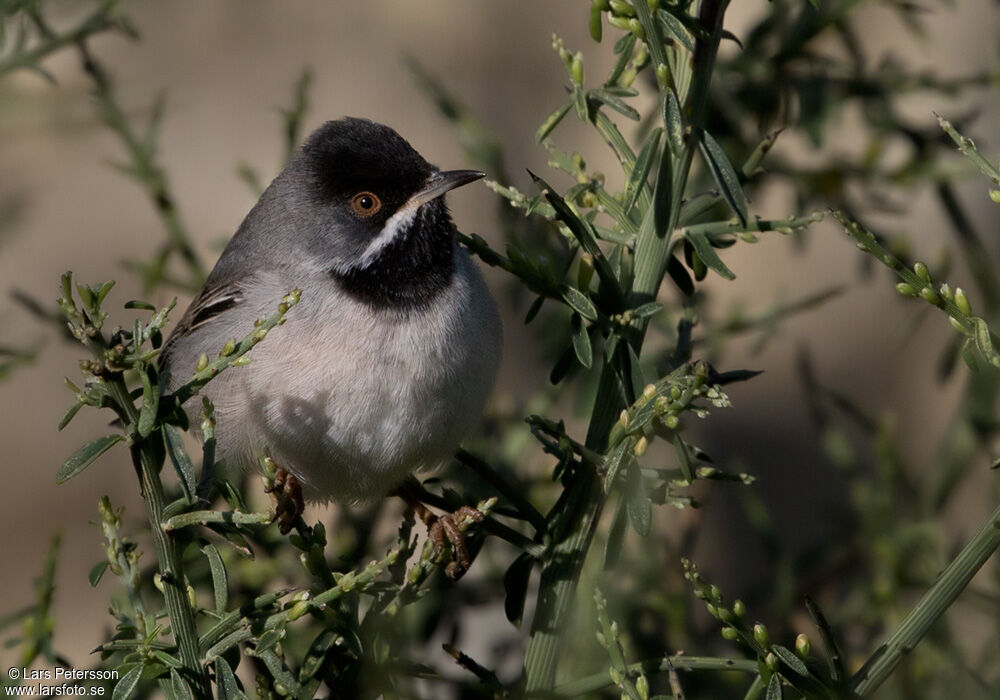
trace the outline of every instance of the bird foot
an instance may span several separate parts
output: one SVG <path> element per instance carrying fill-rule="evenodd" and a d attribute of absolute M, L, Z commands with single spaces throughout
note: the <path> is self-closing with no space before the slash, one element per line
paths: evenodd
<path fill-rule="evenodd" d="M 304 502 L 301 484 L 295 476 L 279 465 L 274 472 L 274 478 L 272 484 L 265 491 L 274 495 L 276 502 L 275 517 L 282 535 L 288 535 L 304 512 Z"/>
<path fill-rule="evenodd" d="M 471 559 L 463 531 L 473 524 L 484 521 L 484 515 L 476 508 L 466 505 L 459 508 L 453 512 L 440 515 L 433 513 L 405 483 L 393 493 L 403 499 L 407 505 L 424 523 L 427 528 L 428 536 L 433 546 L 433 558 L 438 561 L 444 553 L 446 544 L 451 544 L 453 558 L 445 568 L 445 573 L 451 580 L 458 580 L 465 574 L 471 565 Z"/>
<path fill-rule="evenodd" d="M 437 559 L 443 554 L 446 541 L 451 544 L 453 552 L 453 560 L 445 567 L 445 574 L 453 580 L 458 580 L 466 573 L 471 565 L 471 560 L 466 543 L 462 525 L 482 522 L 484 516 L 476 508 L 466 505 L 453 512 L 438 516 L 427 511 L 429 518 L 422 517 L 427 527 L 428 535 L 434 546 L 433 556 Z"/>

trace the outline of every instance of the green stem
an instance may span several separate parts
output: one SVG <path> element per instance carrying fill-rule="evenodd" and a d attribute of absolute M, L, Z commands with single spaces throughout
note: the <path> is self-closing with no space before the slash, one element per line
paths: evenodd
<path fill-rule="evenodd" d="M 925 594 L 903 621 L 897 630 L 891 634 L 866 663 L 851 679 L 850 686 L 860 697 L 871 696 L 891 674 L 906 654 L 913 650 L 932 626 L 955 601 L 973 577 L 1000 546 L 1000 507 L 999 505 L 974 537 L 940 575 L 937 581 Z"/>
<path fill-rule="evenodd" d="M 549 515 L 550 531 L 554 542 L 549 556 L 543 566 L 539 585 L 538 604 L 525 654 L 524 678 L 526 692 L 550 690 L 554 686 L 558 662 L 561 632 L 569 615 L 581 570 L 598 524 L 605 500 L 594 466 L 583 464 Z M 673 183 L 671 207 L 667 231 L 660 237 L 652 227 L 645 227 L 637 243 L 635 277 L 632 294 L 649 299 L 655 297 L 666 269 L 669 235 L 679 220 L 681 199 L 697 142 L 695 138 L 689 138 Z M 696 44 L 694 56 L 695 83 L 689 104 L 690 124 L 701 124 L 707 100 L 708 88 L 722 31 L 722 21 L 728 0 L 703 0 L 699 19 L 709 34 Z M 605 449 L 608 435 L 621 407 L 613 356 L 605 358 L 586 443 L 589 448 L 601 451 Z M 617 132 L 602 121 L 594 123 L 624 161 L 632 152 Z M 639 353 L 645 332 L 645 325 L 632 338 L 633 348 Z"/>
<path fill-rule="evenodd" d="M 163 522 L 163 529 L 168 532 L 195 525 L 204 525 L 210 523 L 224 523 L 234 525 L 253 525 L 268 524 L 274 520 L 274 512 L 256 512 L 220 511 L 193 511 L 170 517 Z"/>
<path fill-rule="evenodd" d="M 711 671 L 741 671 L 755 674 L 759 670 L 757 660 L 719 658 L 715 657 L 690 657 L 682 655 L 650 659 L 629 665 L 628 670 L 633 673 L 640 672 L 647 675 L 660 672 L 667 672 L 671 670 L 686 671 L 704 670 Z M 560 685 L 555 689 L 554 694 L 563 697 L 577 697 L 595 692 L 612 684 L 609 672 L 605 671 Z"/>
<path fill-rule="evenodd" d="M 692 90 L 688 100 L 688 123 L 691 129 L 686 138 L 684 150 L 673 170 L 674 174 L 668 223 L 664 230 L 658 230 L 653 226 L 643 226 L 637 241 L 633 295 L 638 304 L 655 299 L 665 272 L 670 249 L 667 243 L 679 221 L 683 196 L 703 122 L 708 99 L 710 80 L 722 34 L 723 18 L 729 0 L 705 0 L 700 7 L 699 21 L 710 34 L 695 45 Z M 664 157 L 669 157 L 669 149 L 664 149 Z"/>
<path fill-rule="evenodd" d="M 44 41 L 32 49 L 21 52 L 16 52 L 6 60 L 0 63 L 0 76 L 19 69 L 35 67 L 46 57 L 68 46 L 79 42 L 94 34 L 113 28 L 114 22 L 110 12 L 119 0 L 104 0 L 96 9 L 75 28 L 63 34 L 43 31 Z"/>
<path fill-rule="evenodd" d="M 163 528 L 163 514 L 167 501 L 159 475 L 163 462 L 163 454 L 155 446 L 154 439 L 147 439 L 132 445 L 132 458 L 140 479 L 142 494 L 156 552 L 171 631 L 178 648 L 180 659 L 196 697 L 211 698 L 208 679 L 201 662 L 194 611 L 188 597 L 180 550 L 174 537 Z M 109 383 L 111 392 L 122 411 L 124 420 L 129 428 L 138 422 L 138 412 L 120 375 Z"/>

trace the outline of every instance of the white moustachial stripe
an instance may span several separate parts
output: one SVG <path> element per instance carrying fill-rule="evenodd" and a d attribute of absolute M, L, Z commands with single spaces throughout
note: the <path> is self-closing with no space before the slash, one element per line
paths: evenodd
<path fill-rule="evenodd" d="M 403 234 L 411 227 L 419 209 L 419 203 L 407 203 L 388 219 L 380 232 L 369 244 L 359 259 L 357 268 L 364 269 L 371 265 L 383 249 L 394 241 L 398 235 Z"/>

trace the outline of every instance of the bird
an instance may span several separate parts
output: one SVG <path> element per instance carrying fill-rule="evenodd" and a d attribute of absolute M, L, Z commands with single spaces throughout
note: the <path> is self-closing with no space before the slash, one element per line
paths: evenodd
<path fill-rule="evenodd" d="M 252 469 L 268 456 L 277 467 L 273 488 L 278 494 L 277 520 L 284 534 L 302 514 L 303 501 L 370 502 L 394 491 L 416 470 L 435 467 L 452 456 L 461 441 L 477 428 L 499 368 L 502 327 L 497 307 L 474 260 L 457 241 L 456 230 L 444 198 L 445 193 L 486 176 L 477 170 L 441 170 L 427 162 L 395 129 L 366 119 L 348 117 L 326 122 L 311 134 L 261 195 L 219 257 L 204 284 L 163 346 L 158 365 L 171 392 L 191 377 L 202 354 L 216 355 L 230 339 L 242 338 L 293 289 L 301 289 L 301 300 L 250 354 L 251 364 L 226 370 L 200 390 L 214 405 L 217 457 L 233 468 Z M 404 489 L 398 491 L 426 522 L 439 549 L 446 536 L 454 546 L 453 572 L 460 575 L 469 567 L 468 555 L 450 516 L 435 516 Z M 196 401 L 184 405 L 192 425 L 198 426 Z M 465 506 L 460 513 L 477 519 L 478 511 Z"/>

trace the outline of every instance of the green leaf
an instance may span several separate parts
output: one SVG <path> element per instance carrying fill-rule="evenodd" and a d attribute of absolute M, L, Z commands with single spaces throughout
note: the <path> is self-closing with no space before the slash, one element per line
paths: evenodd
<path fill-rule="evenodd" d="M 105 281 L 96 291 L 96 300 L 97 306 L 100 306 L 103 302 L 107 295 L 115 285 L 115 281 Z"/>
<path fill-rule="evenodd" d="M 180 659 L 167 653 L 162 650 L 154 650 L 151 655 L 168 668 L 183 668 L 183 664 Z"/>
<path fill-rule="evenodd" d="M 605 474 L 603 483 L 605 492 L 609 493 L 613 487 L 615 479 L 623 466 L 629 467 L 634 459 L 633 448 L 635 443 L 633 439 L 626 437 L 619 442 L 604 458 L 603 463 Z"/>
<path fill-rule="evenodd" d="M 112 695 L 112 700 L 126 700 L 132 696 L 140 679 L 143 668 L 141 665 L 137 665 L 120 678 L 115 686 Z"/>
<path fill-rule="evenodd" d="M 633 315 L 638 318 L 643 319 L 653 316 L 664 308 L 662 304 L 658 302 L 652 301 L 641 305 L 633 309 Z"/>
<path fill-rule="evenodd" d="M 558 194 L 541 178 L 529 171 L 529 174 L 547 201 L 553 208 L 558 219 L 567 226 L 582 248 L 594 258 L 595 269 L 606 291 L 614 295 L 615 300 L 619 306 L 623 305 L 624 299 L 619 283 L 606 257 L 597 242 L 596 236 L 590 223 L 580 218 Z"/>
<path fill-rule="evenodd" d="M 588 121 L 590 112 L 586 93 L 580 85 L 574 84 L 572 90 L 573 105 L 575 108 L 578 118 L 582 121 Z"/>
<path fill-rule="evenodd" d="M 675 93 L 672 89 L 667 89 L 664 101 L 664 122 L 666 126 L 666 132 L 670 149 L 675 157 L 680 157 L 684 149 L 684 128 L 680 105 L 677 97 Z"/>
<path fill-rule="evenodd" d="M 124 308 L 129 309 L 134 309 L 152 311 L 156 311 L 156 307 L 154 305 L 144 301 L 138 300 L 130 300 L 125 303 Z"/>
<path fill-rule="evenodd" d="M 634 530 L 641 536 L 645 537 L 650 533 L 652 504 L 650 497 L 646 490 L 641 475 L 636 467 L 632 467 L 630 478 L 632 484 L 629 493 L 627 509 L 630 522 Z"/>
<path fill-rule="evenodd" d="M 979 360 L 977 355 L 975 343 L 972 338 L 966 338 L 960 349 L 960 354 L 963 360 L 970 370 L 975 373 L 980 371 Z"/>
<path fill-rule="evenodd" d="M 598 311 L 587 295 L 574 287 L 570 285 L 562 285 L 560 290 L 563 298 L 571 308 L 589 321 L 597 321 L 599 316 Z"/>
<path fill-rule="evenodd" d="M 94 565 L 88 574 L 88 581 L 92 587 L 96 587 L 99 583 L 109 565 L 109 561 L 101 561 Z"/>
<path fill-rule="evenodd" d="M 748 217 L 746 200 L 736 172 L 729 160 L 717 142 L 707 131 L 702 131 L 700 141 L 701 149 L 714 178 L 727 202 L 740 221 L 741 225 L 747 226 Z"/>
<path fill-rule="evenodd" d="M 626 68 L 632 56 L 633 48 L 636 41 L 635 35 L 631 33 L 626 33 L 615 42 L 614 49 L 614 53 L 619 56 L 615 65 L 605 84 L 605 88 L 614 86 Z"/>
<path fill-rule="evenodd" d="M 247 697 L 240 689 L 234 673 L 228 662 L 222 657 L 217 657 L 215 661 L 216 675 L 216 683 L 219 700 L 243 700 Z"/>
<path fill-rule="evenodd" d="M 601 103 L 614 110 L 631 120 L 635 121 L 639 121 L 640 115 L 638 111 L 612 92 L 602 88 L 597 88 L 589 92 L 589 97 L 594 100 Z"/>
<path fill-rule="evenodd" d="M 768 683 L 766 695 L 766 700 L 782 700 L 783 695 L 780 677 L 777 673 L 772 673 L 771 677 Z"/>
<path fill-rule="evenodd" d="M 572 347 L 567 347 L 557 360 L 550 372 L 549 380 L 551 384 L 557 385 L 577 366 L 574 361 L 575 355 L 575 349 Z"/>
<path fill-rule="evenodd" d="M 193 693 L 188 685 L 175 668 L 171 668 L 169 682 L 173 696 L 179 700 L 194 700 Z"/>
<path fill-rule="evenodd" d="M 671 37 L 683 46 L 689 52 L 693 51 L 694 47 L 694 37 L 678 18 L 671 14 L 666 9 L 661 9 L 657 11 L 657 18 L 665 37 Z"/>
<path fill-rule="evenodd" d="M 542 307 L 545 300 L 545 296 L 538 296 L 529 308 L 524 320 L 524 324 L 527 325 L 535 318 Z"/>
<path fill-rule="evenodd" d="M 787 666 L 796 673 L 804 677 L 810 676 L 808 669 L 800 658 L 790 650 L 780 645 L 772 645 L 771 651 Z"/>
<path fill-rule="evenodd" d="M 70 407 L 64 415 L 57 426 L 57 430 L 61 431 L 70 423 L 80 409 L 84 404 L 80 402 L 77 402 Z"/>
<path fill-rule="evenodd" d="M 989 327 L 982 318 L 972 317 L 971 320 L 974 327 L 974 336 L 976 345 L 981 354 L 988 362 L 996 367 L 1000 368 L 1000 355 L 994 347 Z"/>
<path fill-rule="evenodd" d="M 678 433 L 674 435 L 673 444 L 678 458 L 679 466 L 685 480 L 689 482 L 693 480 L 694 476 L 694 471 L 689 450 L 681 435 Z"/>
<path fill-rule="evenodd" d="M 638 156 L 635 164 L 630 173 L 625 185 L 625 196 L 622 209 L 627 213 L 631 210 L 644 187 L 658 148 L 661 136 L 663 132 L 662 128 L 657 128 L 652 133 Z"/>
<path fill-rule="evenodd" d="M 140 437 L 147 437 L 152 431 L 157 417 L 160 398 L 160 387 L 158 381 L 155 385 L 150 379 L 148 371 L 139 371 L 142 388 L 143 401 L 141 406 L 137 426 Z"/>
<path fill-rule="evenodd" d="M 503 580 L 505 592 L 504 610 L 506 618 L 516 627 L 521 624 L 525 605 L 530 577 L 534 562 L 533 558 L 526 553 L 522 553 L 514 561 L 507 570 Z"/>
<path fill-rule="evenodd" d="M 179 478 L 186 498 L 189 503 L 193 503 L 197 485 L 194 466 L 183 445 L 181 435 L 177 428 L 171 425 L 164 425 L 162 432 L 167 453 L 174 468 Z"/>
<path fill-rule="evenodd" d="M 572 107 L 574 103 L 568 103 L 551 114 L 538 129 L 535 135 L 536 142 L 540 143 L 556 128 Z"/>
<path fill-rule="evenodd" d="M 83 446 L 70 456 L 58 471 L 56 477 L 57 483 L 64 483 L 78 474 L 89 466 L 113 446 L 125 439 L 123 435 L 117 434 L 103 437 Z"/>
<path fill-rule="evenodd" d="M 205 543 L 201 548 L 209 562 L 211 573 L 214 593 L 215 611 L 221 614 L 227 610 L 228 604 L 228 579 L 226 569 L 220 554 L 215 546 L 209 543 Z"/>
<path fill-rule="evenodd" d="M 666 269 L 671 278 L 680 291 L 687 296 L 694 295 L 694 284 L 688 271 L 676 256 L 670 255 L 667 262 Z"/>
<path fill-rule="evenodd" d="M 728 268 L 718 255 L 712 246 L 705 232 L 691 229 L 685 229 L 684 234 L 686 240 L 690 242 L 699 259 L 708 267 L 724 278 L 730 280 L 735 279 L 735 275 L 730 268 Z"/>
<path fill-rule="evenodd" d="M 607 571 L 615 567 L 621 554 L 622 546 L 627 529 L 626 526 L 628 522 L 627 513 L 627 504 L 624 496 L 620 501 L 609 531 L 605 546 L 603 570 Z"/>
<path fill-rule="evenodd" d="M 582 318 L 578 314 L 574 314 L 571 321 L 573 347 L 577 358 L 582 366 L 589 369 L 593 363 L 593 354 L 588 329 L 584 324 Z"/>

